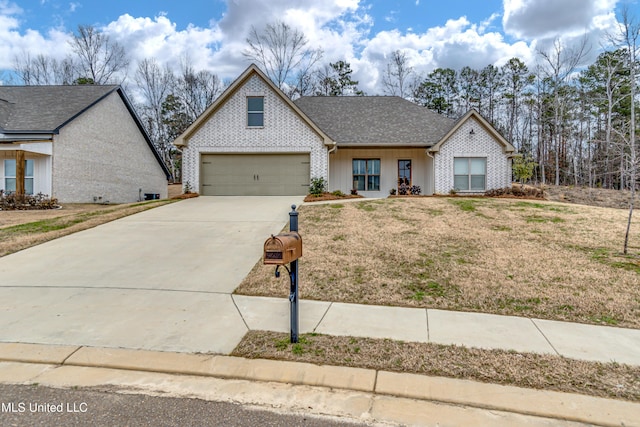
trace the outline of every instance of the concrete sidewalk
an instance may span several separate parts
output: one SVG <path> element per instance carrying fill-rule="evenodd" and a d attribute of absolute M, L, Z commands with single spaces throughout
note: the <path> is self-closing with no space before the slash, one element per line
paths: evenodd
<path fill-rule="evenodd" d="M 462 380 L 347 367 L 321 366 L 306 363 L 254 360 L 225 356 L 159 352 L 120 349 L 22 344 L 0 344 L 0 383 L 50 386 L 63 388 L 78 387 L 92 387 L 121 390 L 126 393 L 161 394 L 165 396 L 234 402 L 308 414 L 330 415 L 367 423 L 398 423 L 404 425 L 475 426 L 490 426 L 495 427 L 520 425 L 535 426 L 640 426 L 640 404 L 631 402 L 558 392 L 527 389 Z"/>
<path fill-rule="evenodd" d="M 425 342 L 491 349 L 513 350 L 519 352 L 548 353 L 576 359 L 601 362 L 614 362 L 640 366 L 640 330 L 488 314 L 413 308 L 389 307 L 301 300 L 299 311 L 301 333 L 315 332 L 330 335 L 383 338 L 414 342 Z M 289 314 L 289 301 L 285 299 L 232 295 L 233 299 L 248 329 L 286 332 L 290 331 Z"/>

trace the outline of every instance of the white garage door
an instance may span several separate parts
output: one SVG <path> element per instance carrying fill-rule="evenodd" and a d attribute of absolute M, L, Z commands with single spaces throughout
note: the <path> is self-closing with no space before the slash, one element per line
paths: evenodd
<path fill-rule="evenodd" d="M 201 185 L 200 194 L 207 196 L 222 195 L 243 195 L 248 196 L 271 195 L 305 195 L 309 192 L 310 170 L 310 154 L 202 154 L 201 159 Z"/>

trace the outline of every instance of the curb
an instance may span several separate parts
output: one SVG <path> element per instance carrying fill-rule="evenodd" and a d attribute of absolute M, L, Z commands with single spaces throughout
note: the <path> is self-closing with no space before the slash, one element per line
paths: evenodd
<path fill-rule="evenodd" d="M 116 370 L 145 372 L 288 384 L 363 392 L 381 396 L 405 398 L 425 401 L 436 402 L 559 420 L 579 422 L 605 426 L 640 426 L 640 403 L 558 392 L 528 389 L 456 379 L 345 367 L 260 359 L 248 359 L 230 356 L 75 346 L 62 346 L 16 343 L 0 343 L 0 383 L 22 383 L 37 382 L 46 386 L 46 374 L 58 368 L 103 368 Z"/>

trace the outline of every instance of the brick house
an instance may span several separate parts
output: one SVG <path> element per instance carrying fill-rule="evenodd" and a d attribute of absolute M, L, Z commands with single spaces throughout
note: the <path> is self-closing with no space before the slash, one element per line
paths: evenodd
<path fill-rule="evenodd" d="M 85 203 L 100 202 L 123 203 L 136 201 L 147 193 L 166 198 L 169 172 L 155 149 L 125 94 L 120 86 L 76 85 L 72 86 L 0 86 L 0 189 L 10 192 L 15 191 L 31 194 L 44 193 L 64 203 Z"/>
<path fill-rule="evenodd" d="M 251 65 L 174 143 L 183 150 L 183 183 L 187 182 L 203 195 L 303 195 L 308 193 L 311 178 L 321 177 L 327 180 L 329 191 L 340 190 L 346 194 L 355 188 L 359 194 L 370 197 L 383 197 L 403 183 L 420 186 L 423 194 L 446 194 L 454 189 L 461 193 L 483 193 L 488 189 L 505 187 L 511 185 L 511 158 L 515 149 L 474 109 L 456 121 L 452 120 L 398 97 L 384 96 L 358 97 L 304 97 L 292 102 L 255 65 Z"/>

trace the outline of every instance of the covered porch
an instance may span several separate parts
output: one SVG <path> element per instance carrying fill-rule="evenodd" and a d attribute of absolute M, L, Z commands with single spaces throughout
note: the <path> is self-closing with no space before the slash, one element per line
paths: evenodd
<path fill-rule="evenodd" d="M 52 168 L 52 142 L 20 142 L 1 142 L 0 147 L 0 189 L 6 193 L 29 194 L 36 194 L 41 193 L 52 196 L 52 188 L 51 172 Z"/>
<path fill-rule="evenodd" d="M 339 190 L 347 194 L 354 188 L 358 190 L 358 194 L 368 197 L 388 197 L 392 188 L 397 190 L 403 182 L 410 187 L 417 184 L 421 189 L 421 194 L 426 195 L 434 194 L 433 158 L 426 153 L 426 148 L 400 147 L 380 147 L 344 148 L 340 147 L 329 155 L 329 191 Z"/>

